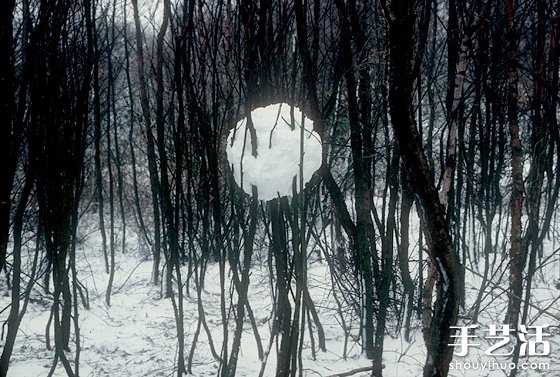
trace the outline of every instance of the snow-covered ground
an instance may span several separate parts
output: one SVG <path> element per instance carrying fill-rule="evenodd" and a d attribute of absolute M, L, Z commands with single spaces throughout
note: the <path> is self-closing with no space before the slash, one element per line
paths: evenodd
<path fill-rule="evenodd" d="M 80 376 L 170 376 L 174 375 L 177 353 L 176 326 L 171 301 L 162 297 L 161 287 L 150 284 L 152 264 L 149 260 L 142 261 L 138 253 L 117 254 L 117 268 L 110 308 L 105 305 L 105 290 L 109 276 L 104 272 L 99 233 L 90 233 L 77 250 L 79 278 L 89 292 L 90 310 L 80 308 L 79 318 L 81 335 Z M 316 360 L 312 360 L 308 338 L 304 352 L 304 376 L 325 376 L 360 367 L 368 366 L 370 362 L 360 355 L 360 346 L 350 342 L 347 360 L 342 360 L 343 333 L 334 315 L 332 299 L 324 282 L 329 269 L 324 265 L 315 265 L 309 271 L 310 285 L 317 284 L 312 290 L 321 317 L 327 340 L 327 352 L 318 352 Z M 46 350 L 45 328 L 48 321 L 52 300 L 36 287 L 21 325 L 12 358 L 9 376 L 25 377 L 46 376 L 52 365 L 55 350 Z M 264 346 L 268 346 L 271 309 L 270 285 L 266 266 L 255 265 L 252 271 L 249 298 Z M 217 265 L 210 265 L 206 273 L 203 303 L 208 325 L 218 352 L 222 341 L 222 320 L 220 312 L 220 295 L 219 270 Z M 250 324 L 246 322 L 237 371 L 237 376 L 258 376 L 261 366 Z M 192 370 L 194 376 L 216 376 L 218 364 L 211 355 L 206 335 L 202 330 L 195 350 Z M 191 287 L 191 295 L 185 297 L 185 343 L 187 356 L 197 326 L 198 316 L 196 290 Z M 415 371 L 422 365 L 422 350 L 409 351 L 400 367 L 400 371 Z M 401 355 L 408 346 L 392 340 L 387 354 Z M 275 349 L 273 345 L 264 376 L 275 375 Z M 5 295 L 0 298 L 0 308 L 8 307 L 11 297 Z M 54 376 L 66 376 L 64 368 L 59 364 Z M 0 321 L 7 320 L 7 310 L 0 313 Z M 74 357 L 75 345 L 71 344 L 70 360 Z M 230 329 L 235 325 L 232 319 Z"/>
<path fill-rule="evenodd" d="M 91 310 L 81 309 L 79 318 L 81 334 L 80 376 L 173 376 L 177 353 L 176 330 L 171 300 L 162 298 L 161 289 L 150 284 L 152 265 L 150 261 L 140 261 L 139 254 L 132 251 L 117 255 L 117 268 L 111 307 L 105 305 L 105 288 L 109 277 L 105 274 L 98 233 L 91 233 L 78 248 L 79 277 L 89 291 Z M 316 361 L 312 358 L 308 335 L 304 349 L 304 376 L 326 376 L 370 365 L 369 361 L 362 356 L 360 346 L 350 339 L 348 346 L 348 357 L 343 360 L 344 335 L 336 314 L 336 308 L 328 282 L 329 271 L 325 263 L 313 262 L 309 270 L 309 284 L 313 298 L 320 314 L 327 340 L 327 352 L 317 352 Z M 23 319 L 13 355 L 9 376 L 33 377 L 45 376 L 51 368 L 54 352 L 46 349 L 45 330 L 52 301 L 36 290 Z M 385 376 L 419 376 L 426 357 L 419 324 L 415 325 L 410 344 L 403 337 L 386 337 L 384 354 Z M 268 345 L 271 308 L 271 299 L 267 267 L 255 265 L 252 271 L 249 301 L 252 305 L 264 345 Z M 210 265 L 207 272 L 203 300 L 207 320 L 214 342 L 219 352 L 222 336 L 219 274 L 218 265 Z M 261 366 L 250 324 L 247 323 L 243 336 L 237 376 L 258 376 Z M 193 376 L 216 376 L 218 364 L 211 355 L 206 336 L 202 331 L 194 355 Z M 556 336 L 546 338 L 551 342 L 551 355 L 538 360 L 549 363 L 550 370 L 523 371 L 520 376 L 560 376 L 560 338 L 556 322 L 551 330 Z M 185 298 L 185 329 L 186 351 L 188 355 L 198 319 L 196 291 L 191 288 L 191 295 Z M 482 324 L 494 323 L 503 316 L 504 295 L 495 291 L 480 316 Z M 453 359 L 462 363 L 479 363 L 508 360 L 484 355 L 484 346 L 472 349 L 467 357 Z M 474 369 L 451 370 L 449 376 L 497 376 L 506 375 L 500 370 Z M 545 287 L 539 280 L 534 293 L 542 298 L 543 307 L 558 294 L 557 290 Z M 264 376 L 275 376 L 275 354 L 273 345 Z M 468 299 L 474 299 L 478 282 L 476 276 L 468 279 Z M 11 299 L 4 295 L 0 300 L 0 307 L 6 307 Z M 59 365 L 54 376 L 65 376 L 64 369 Z M 536 323 L 550 323 L 551 319 L 545 316 Z M 5 310 L 0 317 L 3 322 L 8 315 Z M 367 371 L 354 376 L 368 376 Z M 549 310 L 558 313 L 557 305 Z"/>

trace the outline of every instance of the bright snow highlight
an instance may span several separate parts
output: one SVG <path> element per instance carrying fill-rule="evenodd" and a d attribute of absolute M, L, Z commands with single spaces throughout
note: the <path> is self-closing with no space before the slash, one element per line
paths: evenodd
<path fill-rule="evenodd" d="M 301 127 L 304 126 L 304 134 L 303 177 L 304 183 L 308 182 L 315 171 L 321 167 L 322 144 L 319 135 L 313 131 L 313 121 L 305 116 L 298 107 L 293 107 L 293 116 L 291 106 L 285 103 L 280 103 L 254 109 L 251 113 L 251 118 L 256 132 L 257 142 L 257 157 L 252 155 L 251 136 L 247 126 L 247 118 L 243 118 L 228 135 L 226 151 L 228 160 L 233 170 L 236 183 L 247 193 L 251 194 L 253 184 L 257 187 L 259 200 L 270 200 L 278 197 L 291 195 L 293 178 L 296 177 L 299 184 L 300 144 Z"/>

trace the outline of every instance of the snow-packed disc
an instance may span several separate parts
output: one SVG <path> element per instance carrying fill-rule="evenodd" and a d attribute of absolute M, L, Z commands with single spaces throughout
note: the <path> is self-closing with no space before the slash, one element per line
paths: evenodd
<path fill-rule="evenodd" d="M 301 127 L 304 126 L 303 151 L 303 177 L 304 183 L 308 182 L 315 171 L 319 169 L 321 165 L 322 144 L 319 135 L 313 131 L 313 121 L 305 116 L 299 108 L 291 106 L 285 103 L 280 103 L 254 109 L 251 113 L 251 118 L 256 132 L 257 144 L 257 157 L 252 155 L 251 135 L 247 127 L 247 118 L 243 118 L 228 134 L 226 152 L 229 163 L 233 170 L 236 183 L 246 192 L 251 194 L 253 184 L 257 187 L 259 200 L 270 200 L 278 197 L 291 195 L 293 178 L 299 176 L 300 154 L 300 143 Z"/>

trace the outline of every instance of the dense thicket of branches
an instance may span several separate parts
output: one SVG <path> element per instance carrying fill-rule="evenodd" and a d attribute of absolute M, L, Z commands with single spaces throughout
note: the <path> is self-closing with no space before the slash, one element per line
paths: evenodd
<path fill-rule="evenodd" d="M 544 258 L 558 258 L 542 246 L 555 219 L 560 183 L 560 134 L 558 126 L 560 7 L 555 0 L 446 0 L 356 0 L 164 1 L 157 6 L 136 1 L 96 0 L 7 0 L 0 3 L 0 270 L 12 297 L 0 364 L 0 376 L 5 376 L 33 284 L 39 285 L 53 308 L 46 329 L 48 349 L 53 337 L 55 353 L 51 375 L 60 361 L 69 376 L 79 375 L 80 345 L 79 312 L 88 309 L 87 295 L 76 268 L 77 227 L 83 214 L 96 218 L 108 280 L 104 302 L 110 307 L 119 247 L 125 253 L 128 234 L 137 234 L 143 256 L 153 261 L 153 285 L 163 284 L 164 297 L 172 301 L 177 327 L 177 376 L 192 371 L 194 353 L 200 336 L 206 337 L 221 376 L 235 376 L 244 326 L 251 326 L 264 372 L 270 351 L 277 349 L 276 376 L 302 376 L 304 339 L 311 338 L 312 354 L 327 348 L 319 311 L 307 285 L 307 268 L 311 260 L 328 264 L 340 324 L 348 340 L 358 342 L 372 362 L 372 374 L 381 377 L 385 335 L 403 329 L 407 342 L 414 322 L 422 324 L 427 353 L 424 376 L 446 376 L 453 355 L 452 334 L 461 310 L 470 323 L 475 323 L 502 273 L 509 277 L 503 291 L 509 297 L 504 322 L 516 327 L 530 316 L 533 279 Z M 255 188 L 250 196 L 237 187 L 225 157 L 226 136 L 240 118 L 249 117 L 253 108 L 280 101 L 301 107 L 314 121 L 314 129 L 323 139 L 323 164 L 303 191 L 303 182 L 294 182 L 294 195 L 262 203 Z M 252 265 L 263 262 L 269 270 L 274 306 L 269 344 L 263 344 L 251 306 L 249 287 Z M 216 344 L 206 322 L 202 293 L 208 264 L 219 265 L 223 340 Z M 183 316 L 185 294 L 196 299 L 199 314 L 195 335 L 185 339 Z M 479 275 L 483 282 L 471 301 L 465 294 L 465 276 Z M 29 245 L 32 269 L 22 271 L 22 244 Z M 258 154 L 253 134 L 249 136 L 254 156 Z M 520 345 L 518 341 L 512 360 L 519 360 Z"/>

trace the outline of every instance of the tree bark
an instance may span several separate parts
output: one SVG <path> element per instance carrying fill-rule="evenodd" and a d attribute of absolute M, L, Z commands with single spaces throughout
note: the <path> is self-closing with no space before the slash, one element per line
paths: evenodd
<path fill-rule="evenodd" d="M 136 43 L 136 49 L 138 64 L 138 73 L 140 89 L 140 99 L 143 117 L 144 117 L 144 126 L 146 130 L 147 147 L 148 167 L 150 179 L 150 186 L 152 198 L 154 229 L 153 260 L 153 273 L 152 281 L 156 286 L 159 282 L 159 270 L 161 254 L 161 234 L 160 223 L 161 225 L 159 202 L 159 181 L 156 163 L 155 144 L 152 128 L 147 87 L 145 76 L 145 67 L 143 45 L 143 34 L 138 8 L 138 0 L 131 0 L 135 25 Z"/>
<path fill-rule="evenodd" d="M 15 91 L 14 90 L 13 44 L 13 16 L 15 0 L 7 0 L 0 3 L 0 49 L 2 53 L 0 59 L 0 118 L 4 124 L 0 128 L 0 174 L 0 272 L 4 269 L 10 225 L 11 195 L 19 146 L 19 131 L 13 116 Z"/>
<path fill-rule="evenodd" d="M 399 148 L 403 168 L 416 198 L 418 211 L 423 225 L 430 258 L 437 270 L 438 287 L 437 292 L 437 301 L 429 330 L 431 336 L 426 338 L 427 356 L 424 372 L 424 377 L 439 376 L 446 376 L 453 353 L 453 347 L 449 347 L 454 330 L 449 327 L 456 325 L 460 300 L 461 285 L 460 272 L 460 263 L 454 251 L 450 233 L 445 220 L 444 212 L 439 202 L 437 192 L 431 180 L 431 175 L 423 149 L 420 135 L 415 125 L 412 104 L 412 86 L 413 82 L 411 62 L 413 61 L 414 31 L 414 0 L 391 1 L 389 20 L 390 72 L 389 100 L 391 120 Z"/>
<path fill-rule="evenodd" d="M 7 376 L 9 365 L 9 361 L 12 354 L 20 323 L 22 317 L 25 312 L 25 306 L 20 312 L 20 289 L 22 269 L 21 261 L 22 233 L 23 223 L 25 211 L 30 194 L 33 187 L 34 180 L 29 171 L 25 182 L 14 217 L 14 223 L 13 232 L 14 238 L 12 276 L 11 305 L 9 316 L 7 322 L 8 328 L 0 360 L 0 376 Z"/>
<path fill-rule="evenodd" d="M 519 135 L 518 112 L 518 99 L 517 44 L 515 23 L 515 11 L 516 7 L 515 0 L 507 0 L 505 4 L 505 18 L 507 45 L 506 49 L 507 55 L 507 111 L 510 139 L 512 178 L 512 183 L 510 207 L 511 213 L 511 228 L 510 241 L 511 245 L 509 254 L 510 262 L 510 273 L 509 277 L 510 293 L 508 303 L 508 307 L 505 318 L 505 322 L 517 328 L 519 318 L 523 288 L 523 272 L 525 268 L 527 256 L 523 245 L 522 232 L 522 210 L 524 199 L 523 163 L 521 139 Z"/>
<path fill-rule="evenodd" d="M 374 340 L 375 336 L 374 317 L 374 279 L 372 265 L 372 258 L 368 236 L 368 229 L 371 225 L 371 219 L 369 195 L 369 189 L 367 183 L 367 174 L 363 154 L 362 124 L 360 124 L 358 102 L 356 95 L 357 89 L 351 43 L 352 37 L 350 27 L 350 22 L 347 5 L 340 0 L 336 0 L 336 5 L 338 10 L 341 27 L 340 50 L 347 88 L 348 106 L 348 114 L 350 125 L 350 138 L 352 153 L 352 167 L 354 175 L 355 193 L 356 227 L 356 236 L 354 245 L 357 257 L 357 268 L 360 272 L 365 287 L 363 308 L 364 324 L 363 333 L 364 341 L 363 348 L 368 358 L 374 358 Z"/>

